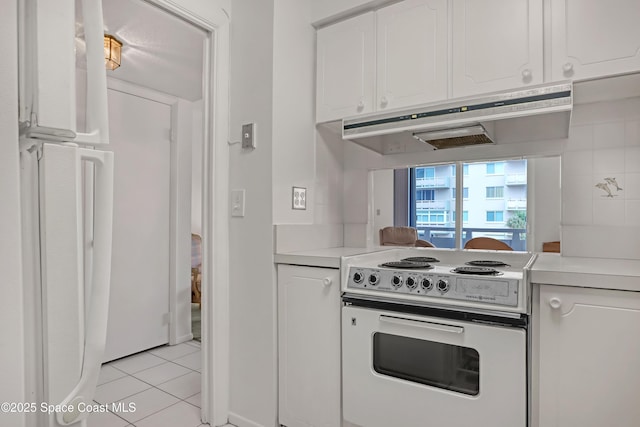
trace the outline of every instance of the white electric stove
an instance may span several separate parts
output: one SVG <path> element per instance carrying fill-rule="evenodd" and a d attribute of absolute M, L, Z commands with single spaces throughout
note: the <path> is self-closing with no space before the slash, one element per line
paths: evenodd
<path fill-rule="evenodd" d="M 380 427 L 399 425 L 404 427 L 445 426 L 451 427 L 482 426 L 526 427 L 529 422 L 528 379 L 529 317 L 530 309 L 528 272 L 535 258 L 535 254 L 518 252 L 416 248 L 394 248 L 380 252 L 342 258 L 342 345 L 343 417 L 345 426 Z"/>

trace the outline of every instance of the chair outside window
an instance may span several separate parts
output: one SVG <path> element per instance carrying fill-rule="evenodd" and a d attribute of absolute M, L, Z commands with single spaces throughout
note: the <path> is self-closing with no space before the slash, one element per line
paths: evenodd
<path fill-rule="evenodd" d="M 485 237 L 477 237 L 471 239 L 464 245 L 464 249 L 482 249 L 493 250 L 512 251 L 513 249 L 507 244 L 499 240 L 491 238 Z"/>
<path fill-rule="evenodd" d="M 403 246 L 426 247 L 435 247 L 432 243 L 418 238 L 418 234 L 416 228 L 400 226 L 398 227 L 383 227 L 379 232 L 380 245 L 385 246 Z"/>

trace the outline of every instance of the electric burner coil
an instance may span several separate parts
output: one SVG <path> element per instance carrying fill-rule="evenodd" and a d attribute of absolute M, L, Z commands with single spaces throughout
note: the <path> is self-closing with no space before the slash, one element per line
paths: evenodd
<path fill-rule="evenodd" d="M 457 267 L 450 271 L 454 273 L 468 275 L 486 275 L 495 276 L 503 274 L 497 270 L 488 267 L 470 266 L 460 266 L 462 267 Z"/>
<path fill-rule="evenodd" d="M 464 263 L 467 265 L 473 266 L 488 267 L 501 267 L 510 266 L 510 265 L 502 261 L 486 260 L 474 260 Z"/>
<path fill-rule="evenodd" d="M 423 256 L 419 257 L 412 257 L 404 258 L 400 261 L 420 262 L 425 263 L 432 263 L 439 262 L 441 261 L 436 258 L 432 257 L 426 257 Z"/>
<path fill-rule="evenodd" d="M 379 265 L 379 267 L 401 269 L 430 269 L 434 268 L 430 264 L 425 262 L 409 261 L 404 260 L 402 261 L 393 261 L 384 263 Z"/>

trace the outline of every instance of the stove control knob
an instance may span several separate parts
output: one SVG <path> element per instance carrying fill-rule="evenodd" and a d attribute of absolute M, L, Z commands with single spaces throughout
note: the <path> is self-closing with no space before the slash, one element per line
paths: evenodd
<path fill-rule="evenodd" d="M 353 276 L 353 281 L 357 284 L 359 284 L 363 282 L 364 278 L 363 274 L 359 272 L 355 272 Z"/>
<path fill-rule="evenodd" d="M 441 293 L 445 293 L 450 290 L 448 289 L 450 288 L 449 284 L 447 280 L 442 279 L 437 282 L 437 288 Z"/>
<path fill-rule="evenodd" d="M 421 282 L 421 286 L 423 290 L 428 291 L 430 291 L 433 287 L 433 281 L 429 278 L 423 278 Z"/>
<path fill-rule="evenodd" d="M 377 273 L 373 273 L 369 275 L 368 281 L 371 286 L 376 286 L 379 282 L 379 276 Z"/>
<path fill-rule="evenodd" d="M 403 280 L 402 276 L 398 275 L 394 275 L 391 281 L 392 286 L 396 289 L 397 289 L 402 286 L 403 282 Z"/>
<path fill-rule="evenodd" d="M 415 289 L 417 286 L 417 280 L 413 277 L 408 277 L 406 280 L 406 286 L 411 290 Z"/>

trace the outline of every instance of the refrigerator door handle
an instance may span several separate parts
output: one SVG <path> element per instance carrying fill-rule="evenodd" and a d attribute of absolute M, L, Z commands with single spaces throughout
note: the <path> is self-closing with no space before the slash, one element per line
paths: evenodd
<path fill-rule="evenodd" d="M 69 411 L 56 413 L 56 420 L 61 425 L 68 425 L 77 422 L 88 413 L 79 411 L 78 405 L 82 402 L 87 405 L 92 404 L 103 359 L 106 340 L 110 287 L 113 212 L 113 188 L 114 172 L 113 153 L 87 149 L 78 149 L 80 159 L 90 161 L 96 165 L 95 173 L 94 265 L 92 273 L 92 283 L 91 294 L 88 302 L 89 306 L 88 315 L 85 322 L 85 332 L 82 371 L 79 381 L 70 394 L 59 405 Z"/>
<path fill-rule="evenodd" d="M 82 0 L 83 19 L 86 44 L 87 77 L 86 104 L 86 125 L 87 133 L 77 133 L 73 141 L 80 144 L 97 145 L 109 144 L 108 110 L 106 72 L 104 61 L 104 40 L 102 4 L 102 0 Z"/>

